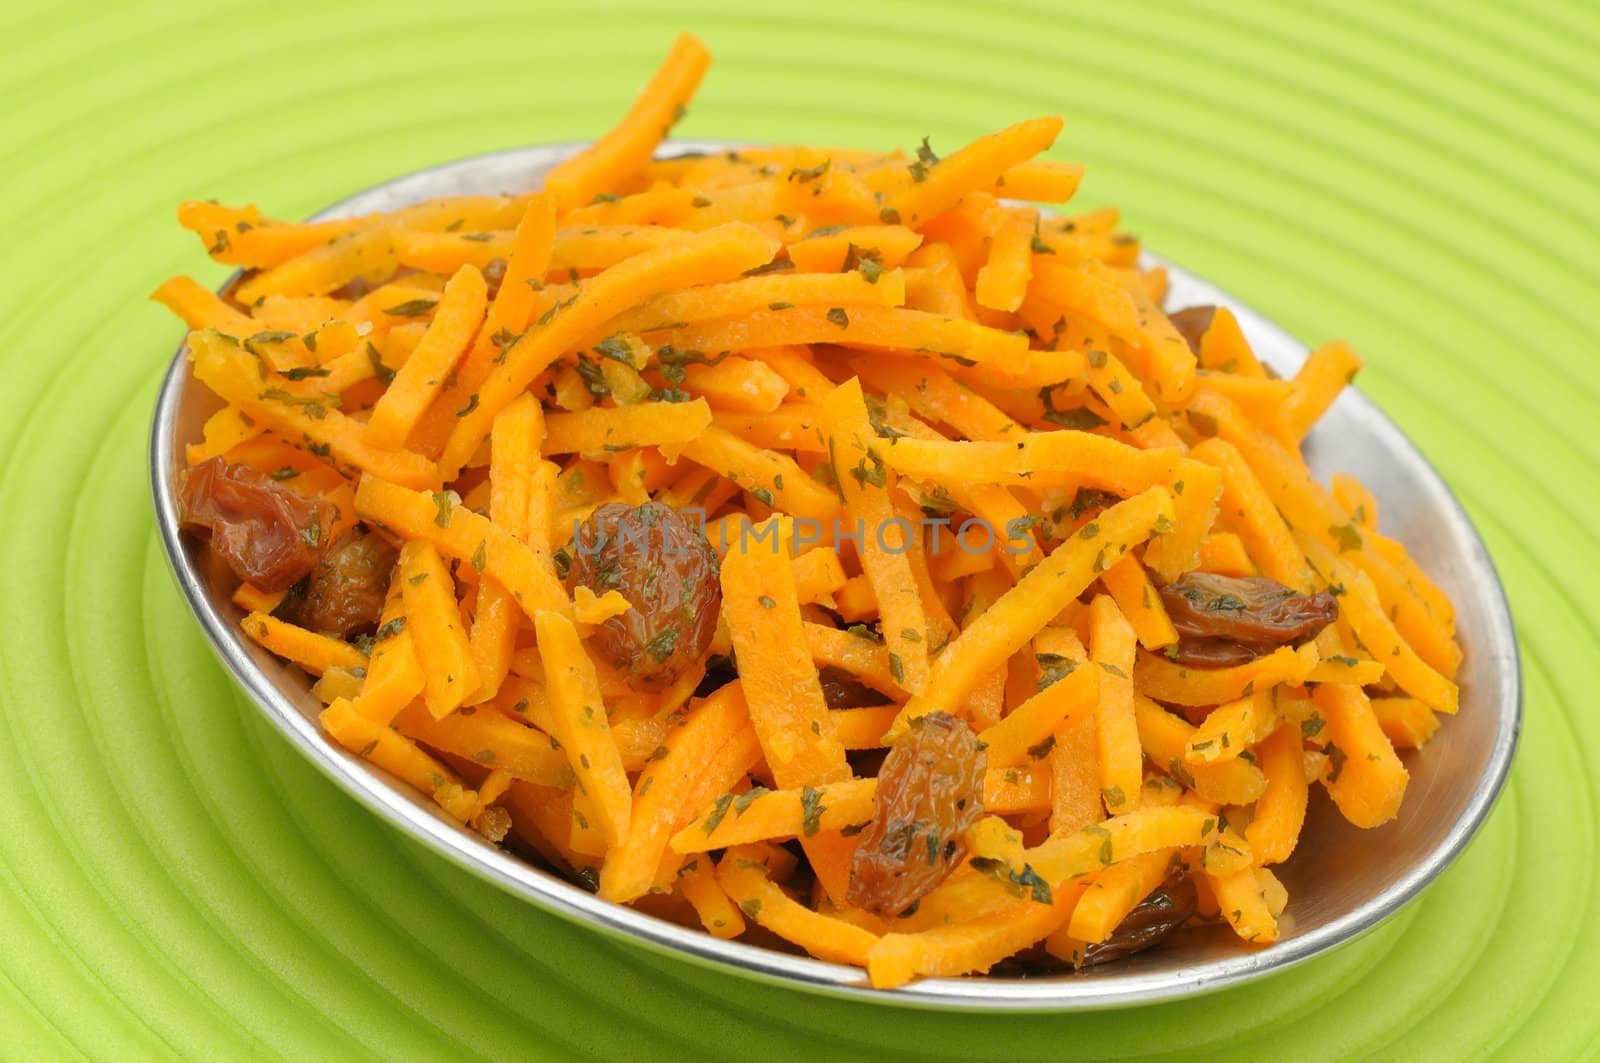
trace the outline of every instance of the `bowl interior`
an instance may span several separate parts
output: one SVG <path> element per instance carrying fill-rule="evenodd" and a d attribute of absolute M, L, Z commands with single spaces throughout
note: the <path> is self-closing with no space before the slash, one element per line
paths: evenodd
<path fill-rule="evenodd" d="M 1461 676 L 1461 710 L 1424 749 L 1402 755 L 1412 779 L 1398 819 L 1374 831 L 1351 827 L 1316 787 L 1302 843 L 1280 873 L 1290 893 L 1285 936 L 1269 949 L 1245 951 L 1223 934 L 1193 936 L 1180 944 L 1076 974 L 926 980 L 890 994 L 871 991 L 855 969 L 714 938 L 604 901 L 488 843 L 442 815 L 431 801 L 324 739 L 315 721 L 320 707 L 305 676 L 241 636 L 239 610 L 228 601 L 232 579 L 208 566 L 193 542 L 177 533 L 175 494 L 185 444 L 196 440 L 218 401 L 192 380 L 180 349 L 164 382 L 151 435 L 151 468 L 159 528 L 178 582 L 222 661 L 275 725 L 330 778 L 386 819 L 463 866 L 555 913 L 654 949 L 769 981 L 889 1003 L 952 1008 L 1072 1009 L 1114 1006 L 1189 995 L 1261 976 L 1353 939 L 1399 909 L 1458 855 L 1489 811 L 1509 768 L 1521 715 L 1517 648 L 1505 598 L 1484 546 L 1461 508 L 1423 457 L 1369 399 L 1349 388 L 1308 437 L 1307 459 L 1319 479 L 1342 470 L 1358 476 L 1378 498 L 1383 532 L 1403 542 L 1455 602 L 1465 658 Z M 433 196 L 514 192 L 536 187 L 547 169 L 578 147 L 554 144 L 493 154 L 429 169 L 363 192 L 317 215 L 323 219 L 387 210 Z M 1232 308 L 1258 355 L 1282 375 L 1292 374 L 1306 351 L 1293 337 L 1222 291 L 1170 264 L 1170 305 L 1217 304 Z M 674 144 L 673 152 L 724 150 L 725 143 Z"/>

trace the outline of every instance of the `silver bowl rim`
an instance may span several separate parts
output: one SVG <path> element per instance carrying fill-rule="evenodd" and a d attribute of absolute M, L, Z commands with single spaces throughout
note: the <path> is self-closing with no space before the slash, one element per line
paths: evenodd
<path fill-rule="evenodd" d="M 1445 511 L 1472 551 L 1474 567 L 1493 579 L 1491 630 L 1505 663 L 1493 701 L 1499 709 L 1493 745 L 1483 771 L 1457 819 L 1439 842 L 1376 895 L 1323 925 L 1260 950 L 1244 950 L 1173 971 L 1073 980 L 993 979 L 978 977 L 923 979 L 892 991 L 873 990 L 856 968 L 713 937 L 610 902 L 518 858 L 404 797 L 387 777 L 326 739 L 252 660 L 236 624 L 213 604 L 181 538 L 168 461 L 176 452 L 177 414 L 189 374 L 182 340 L 162 380 L 149 438 L 149 466 L 158 533 L 175 579 L 218 658 L 263 714 L 318 770 L 387 823 L 469 871 L 563 919 L 701 966 L 770 984 L 862 1002 L 951 1011 L 1061 1012 L 1110 1009 L 1194 997 L 1286 970 L 1365 935 L 1405 907 L 1462 853 L 1490 814 L 1505 784 L 1519 739 L 1523 714 L 1520 652 L 1504 586 L 1475 526 L 1442 478 L 1402 430 L 1368 398 L 1352 387 L 1340 398 L 1370 409 L 1389 447 L 1422 470 L 1422 486 L 1445 502 Z M 341 217 L 369 197 L 406 181 L 421 182 L 497 160 L 526 156 L 530 170 L 562 160 L 588 144 L 574 140 L 487 152 L 435 165 L 371 186 L 320 211 L 309 220 Z M 1305 355 L 1306 348 L 1285 330 L 1228 293 L 1147 251 L 1143 259 L 1210 291 L 1235 314 L 1245 332 Z M 660 156 L 732 150 L 749 144 L 706 140 L 677 140 L 664 145 Z"/>

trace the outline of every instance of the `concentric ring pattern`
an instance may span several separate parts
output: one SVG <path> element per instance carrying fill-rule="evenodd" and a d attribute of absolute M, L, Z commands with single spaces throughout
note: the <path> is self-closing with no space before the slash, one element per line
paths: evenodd
<path fill-rule="evenodd" d="M 675 3 L 211 3 L 147 5 L 57 2 L 14 10 L 0 63 L 0 133 L 9 161 L 0 177 L 0 572 L 0 1007 L 1 1053 L 14 1058 L 901 1058 L 1576 1057 L 1600 1050 L 1600 1021 L 1590 1000 L 1600 968 L 1600 900 L 1595 885 L 1600 720 L 1587 706 L 1600 681 L 1593 529 L 1600 514 L 1600 384 L 1588 369 L 1600 337 L 1593 310 L 1600 249 L 1600 10 L 1586 4 L 1136 2 L 1085 4 L 814 0 L 800 8 L 706 0 Z M 961 1017 L 794 996 L 603 940 L 502 894 L 381 825 L 300 760 L 223 678 L 173 587 L 155 542 L 142 467 L 154 386 L 179 329 L 142 297 L 164 276 L 204 265 L 171 216 L 179 199 L 216 197 L 295 217 L 401 172 L 503 146 L 590 136 L 614 118 L 679 27 L 697 30 L 721 57 L 684 133 L 738 139 L 949 145 L 1024 114 L 1062 112 L 1068 123 L 1057 154 L 1091 164 L 1084 199 L 1116 202 L 1152 247 L 1232 290 L 1309 340 L 1344 334 L 1369 358 L 1363 384 L 1442 470 L 1484 532 L 1510 593 L 1523 640 L 1528 722 L 1510 787 L 1481 837 L 1417 905 L 1353 945 L 1265 983 L 1131 1014 Z"/>

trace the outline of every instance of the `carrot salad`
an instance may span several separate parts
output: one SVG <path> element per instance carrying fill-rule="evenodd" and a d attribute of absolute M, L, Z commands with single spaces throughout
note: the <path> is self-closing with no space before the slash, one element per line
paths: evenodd
<path fill-rule="evenodd" d="M 1452 604 L 1397 542 L 1379 533 L 1376 501 L 1355 479 L 1314 480 L 1299 444 L 1362 363 L 1342 342 L 1316 348 L 1292 380 L 1271 373 L 1225 307 L 1163 308 L 1167 284 L 1109 209 L 1067 213 L 1082 167 L 1042 158 L 1062 129 L 1059 117 L 1024 120 L 946 154 L 782 146 L 686 154 L 662 146 L 710 62 L 704 46 L 684 35 L 619 126 L 555 168 L 529 194 L 433 199 L 387 213 L 296 224 L 244 207 L 188 202 L 178 212 L 214 260 L 242 271 L 221 295 L 176 276 L 153 295 L 186 322 L 193 375 L 218 399 L 181 484 L 182 520 L 234 572 L 244 635 L 309 674 L 329 739 L 434 799 L 444 814 L 610 900 L 690 925 L 863 968 L 878 987 L 1013 966 L 1080 966 L 1114 960 L 1191 926 L 1225 925 L 1249 948 L 1286 933 L 1286 893 L 1272 868 L 1293 856 L 1316 787 L 1358 828 L 1393 818 L 1408 784 L 1399 751 L 1422 745 L 1458 704 Z"/>

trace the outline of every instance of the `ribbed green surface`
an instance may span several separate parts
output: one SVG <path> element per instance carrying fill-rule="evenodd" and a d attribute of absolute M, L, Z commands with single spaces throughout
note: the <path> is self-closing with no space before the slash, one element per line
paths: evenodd
<path fill-rule="evenodd" d="M 211 2 L 13 5 L 0 52 L 0 381 L 0 780 L 0 1054 L 16 1058 L 544 1058 L 1338 1058 L 1571 1058 L 1599 1048 L 1600 910 L 1594 882 L 1600 640 L 1585 604 L 1600 600 L 1592 547 L 1600 494 L 1595 273 L 1600 261 L 1600 7 L 1449 2 L 975 4 L 961 0 L 809 0 L 769 16 L 747 0 L 604 4 Z M 1477 843 L 1419 904 L 1357 945 L 1265 983 L 1191 1002 L 1094 1016 L 977 1018 L 866 1008 L 757 987 L 601 940 L 496 891 L 384 828 L 297 758 L 213 664 L 158 555 L 144 475 L 144 439 L 157 376 L 182 330 L 143 295 L 174 271 L 221 277 L 171 219 L 179 199 L 250 200 L 291 218 L 392 176 L 465 154 L 597 133 L 619 114 L 678 28 L 696 29 L 720 57 L 683 133 L 711 137 L 905 145 L 930 132 L 939 148 L 1035 112 L 1067 116 L 1058 155 L 1091 164 L 1084 199 L 1118 204 L 1150 245 L 1243 297 L 1308 340 L 1345 335 L 1370 359 L 1362 383 L 1432 457 L 1480 524 L 1508 586 L 1524 640 L 1528 723 L 1510 789 Z"/>

